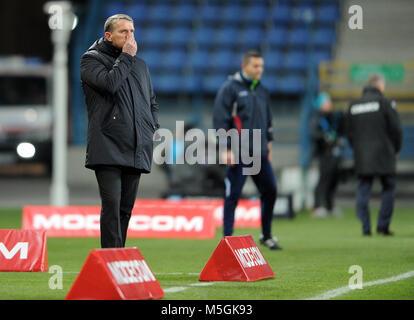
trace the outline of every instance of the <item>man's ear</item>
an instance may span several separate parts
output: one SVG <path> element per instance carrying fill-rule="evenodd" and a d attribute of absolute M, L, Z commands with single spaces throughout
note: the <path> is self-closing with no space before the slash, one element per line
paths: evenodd
<path fill-rule="evenodd" d="M 108 41 L 112 41 L 112 34 L 109 32 L 105 32 L 105 37 Z"/>

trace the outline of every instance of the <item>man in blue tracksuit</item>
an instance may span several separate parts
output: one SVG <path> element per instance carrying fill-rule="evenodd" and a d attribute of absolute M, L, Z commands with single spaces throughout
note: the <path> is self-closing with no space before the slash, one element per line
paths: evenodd
<path fill-rule="evenodd" d="M 248 129 L 248 143 L 242 139 L 236 146 L 231 145 L 231 149 L 227 148 L 224 158 L 227 165 L 225 183 L 226 190 L 224 200 L 224 221 L 223 228 L 224 236 L 231 236 L 233 232 L 235 210 L 247 177 L 244 170 L 248 166 L 239 155 L 245 151 L 252 155 L 254 147 L 259 149 L 258 159 L 260 166 L 259 173 L 251 175 L 254 182 L 260 192 L 262 220 L 262 235 L 259 240 L 261 244 L 273 250 L 281 249 L 277 242 L 277 238 L 271 235 L 271 226 L 273 215 L 273 210 L 277 194 L 276 182 L 271 164 L 271 144 L 273 139 L 272 118 L 269 103 L 269 92 L 260 84 L 260 79 L 263 72 L 264 61 L 260 53 L 254 50 L 249 50 L 243 56 L 242 69 L 224 83 L 216 96 L 213 115 L 213 125 L 216 130 L 223 129 L 227 131 L 236 128 L 240 136 L 242 130 Z M 257 142 L 252 138 L 254 129 L 258 129 L 260 133 L 260 149 Z M 239 152 L 234 152 L 235 147 L 240 148 Z"/>

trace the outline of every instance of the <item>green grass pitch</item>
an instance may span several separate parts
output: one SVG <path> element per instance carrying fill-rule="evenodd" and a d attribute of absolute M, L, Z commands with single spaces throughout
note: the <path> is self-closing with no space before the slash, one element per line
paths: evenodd
<path fill-rule="evenodd" d="M 396 233 L 394 237 L 386 237 L 375 234 L 369 238 L 361 236 L 361 227 L 353 209 L 346 209 L 342 217 L 331 217 L 324 219 L 311 218 L 309 212 L 299 212 L 294 220 L 273 220 L 273 232 L 279 239 L 284 251 L 272 251 L 258 245 L 275 273 L 275 278 L 254 282 L 215 282 L 207 286 L 194 286 L 198 281 L 198 275 L 221 239 L 222 228 L 218 228 L 215 239 L 205 240 L 157 239 L 127 239 L 127 247 L 136 247 L 140 250 L 165 292 L 165 299 L 177 300 L 194 299 L 234 299 L 247 300 L 308 299 L 338 288 L 347 286 L 353 274 L 347 273 L 351 265 L 360 265 L 363 271 L 363 283 L 389 278 L 414 270 L 414 209 L 400 208 L 394 212 L 391 228 Z M 50 289 L 48 284 L 52 273 L 0 272 L 0 299 L 64 299 L 90 251 L 99 247 L 99 238 L 48 238 L 47 242 L 49 266 L 58 265 L 63 268 L 63 289 Z M 384 283 L 350 291 L 336 297 L 333 299 L 414 299 L 414 276 L 402 280 Z M 0 229 L 21 228 L 21 209 L 0 209 Z M 235 235 L 251 234 L 257 242 L 260 233 L 260 229 L 236 229 Z M 372 210 L 372 226 L 376 223 L 376 211 Z M 186 288 L 180 291 L 173 290 L 177 287 Z"/>

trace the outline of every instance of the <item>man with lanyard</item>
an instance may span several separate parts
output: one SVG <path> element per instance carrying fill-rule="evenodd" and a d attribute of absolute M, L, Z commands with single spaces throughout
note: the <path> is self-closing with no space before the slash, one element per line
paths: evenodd
<path fill-rule="evenodd" d="M 233 144 L 222 156 L 227 164 L 225 181 L 224 214 L 223 230 L 224 236 L 231 236 L 233 232 L 235 210 L 247 177 L 242 171 L 246 166 L 237 154 L 247 152 L 252 153 L 252 133 L 255 129 L 260 131 L 260 146 L 256 146 L 260 152 L 259 159 L 260 169 L 258 173 L 251 176 L 260 193 L 262 221 L 262 234 L 259 240 L 261 244 L 273 250 L 281 250 L 277 238 L 272 236 L 271 231 L 274 205 L 276 200 L 277 191 L 275 178 L 271 164 L 271 144 L 273 139 L 272 118 L 269 103 L 269 93 L 260 82 L 264 67 L 264 60 L 260 53 L 254 50 L 250 50 L 244 53 L 242 60 L 242 69 L 227 80 L 220 89 L 215 100 L 213 116 L 213 125 L 216 130 L 223 129 L 227 131 L 236 128 L 239 133 L 244 129 L 248 129 L 250 143 L 241 142 L 236 147 L 240 148 L 239 152 L 235 153 Z"/>

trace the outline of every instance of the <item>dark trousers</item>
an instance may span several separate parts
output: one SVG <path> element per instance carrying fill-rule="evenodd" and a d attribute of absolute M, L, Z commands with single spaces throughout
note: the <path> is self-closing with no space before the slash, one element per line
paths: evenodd
<path fill-rule="evenodd" d="M 377 230 L 383 231 L 388 229 L 390 224 L 393 212 L 395 193 L 396 178 L 394 174 L 390 175 L 379 176 L 382 187 L 382 196 L 381 205 L 378 217 L 377 226 Z M 359 176 L 358 179 L 356 202 L 356 209 L 358 217 L 362 223 L 363 232 L 367 233 L 371 231 L 369 204 L 369 200 L 371 192 L 374 176 Z"/>
<path fill-rule="evenodd" d="M 124 247 L 126 239 L 128 226 L 137 193 L 140 176 L 140 172 L 125 168 L 112 166 L 101 166 L 95 169 L 95 174 L 98 182 L 101 201 L 100 231 L 101 233 L 101 248 L 109 248 Z"/>
<path fill-rule="evenodd" d="M 277 189 L 274 174 L 270 163 L 267 158 L 262 158 L 260 172 L 256 175 L 251 176 L 260 193 L 262 222 L 262 233 L 265 239 L 271 238 L 271 224 L 273 216 L 273 210 L 277 195 Z M 227 169 L 225 181 L 226 192 L 224 200 L 223 225 L 223 230 L 224 236 L 231 236 L 233 232 L 236 206 L 241 195 L 244 184 L 246 180 L 247 176 L 242 174 L 243 164 L 237 164 L 232 166 L 228 166 Z"/>
<path fill-rule="evenodd" d="M 333 209 L 334 205 L 334 196 L 337 188 L 339 175 L 339 168 L 340 158 L 336 157 L 332 155 L 323 155 L 319 157 L 319 178 L 314 194 L 315 203 L 314 208 L 323 207 L 329 211 Z"/>

